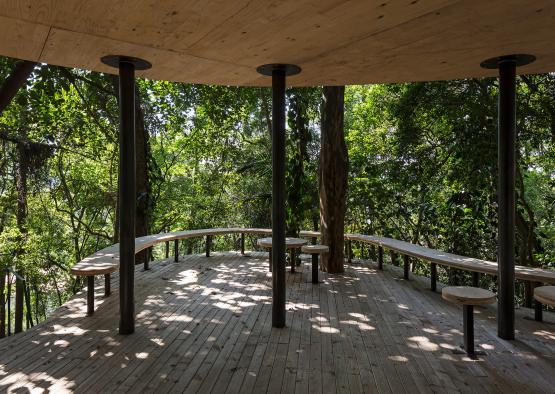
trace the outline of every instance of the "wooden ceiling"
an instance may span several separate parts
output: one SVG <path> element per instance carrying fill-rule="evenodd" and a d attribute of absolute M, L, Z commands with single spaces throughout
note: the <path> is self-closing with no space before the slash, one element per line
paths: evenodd
<path fill-rule="evenodd" d="M 518 73 L 539 73 L 555 71 L 555 1 L 550 0 L 207 0 L 0 0 L 0 55 L 104 72 L 115 72 L 99 61 L 107 53 L 145 58 L 153 64 L 152 69 L 137 74 L 154 79 L 200 83 L 234 85 L 268 85 L 271 79 L 256 74 L 256 66 L 267 63 L 292 63 L 302 67 L 302 73 L 288 79 L 288 84 L 298 86 L 355 84 L 453 79 L 496 75 L 496 71 L 480 69 L 480 62 L 495 56 L 527 52 L 538 57 L 536 62 L 518 69 Z"/>

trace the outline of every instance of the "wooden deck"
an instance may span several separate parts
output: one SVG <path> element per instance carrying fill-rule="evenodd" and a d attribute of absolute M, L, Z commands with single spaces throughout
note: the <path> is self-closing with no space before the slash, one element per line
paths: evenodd
<path fill-rule="evenodd" d="M 442 300 L 440 294 L 431 292 L 425 279 L 401 280 L 402 271 L 390 266 L 380 273 L 373 263 L 359 262 L 348 266 L 345 274 L 331 277 L 321 273 L 322 284 L 312 285 L 308 262 L 295 274 L 288 274 L 287 329 L 272 329 L 270 276 L 267 272 L 267 254 L 253 252 L 249 258 L 233 253 L 216 253 L 211 257 L 189 256 L 178 263 L 167 261 L 152 263 L 148 272 L 137 266 L 136 289 L 137 333 L 126 337 L 117 335 L 119 301 L 116 274 L 113 279 L 113 296 L 103 300 L 100 287 L 97 292 L 95 316 L 86 317 L 86 299 L 84 291 L 57 311 L 51 319 L 22 334 L 0 341 L 0 392 L 58 391 L 99 392 L 299 392 L 385 392 L 555 392 L 555 316 L 546 312 L 544 324 L 524 319 L 532 311 L 524 309 L 517 311 L 517 340 L 508 342 L 496 337 L 495 307 L 476 308 L 476 345 L 488 353 L 476 362 L 452 352 L 462 341 L 462 310 Z"/>

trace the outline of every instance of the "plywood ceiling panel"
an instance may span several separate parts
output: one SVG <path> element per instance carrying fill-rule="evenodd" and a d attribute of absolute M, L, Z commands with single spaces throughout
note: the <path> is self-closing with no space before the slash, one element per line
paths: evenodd
<path fill-rule="evenodd" d="M 277 0 L 273 1 L 233 0 L 0 0 L 0 54 L 59 65 L 108 72 L 114 72 L 98 60 L 106 54 L 119 54 L 144 58 L 153 64 L 153 68 L 138 74 L 148 78 L 187 82 L 234 85 L 269 85 L 269 78 L 258 76 L 256 66 L 267 63 L 294 63 L 302 68 L 302 73 L 287 80 L 289 85 L 351 84 L 451 79 L 495 75 L 496 71 L 480 69 L 479 63 L 486 58 L 513 53 L 530 53 L 537 57 L 536 63 L 517 69 L 521 73 L 555 72 L 555 2 L 551 0 L 401 0 Z"/>

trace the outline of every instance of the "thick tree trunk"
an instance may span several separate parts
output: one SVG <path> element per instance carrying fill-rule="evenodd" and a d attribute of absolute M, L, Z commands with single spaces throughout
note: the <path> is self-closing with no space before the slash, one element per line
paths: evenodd
<path fill-rule="evenodd" d="M 339 273 L 344 271 L 344 221 L 346 209 L 346 203 L 348 160 L 348 155 L 344 137 L 344 87 L 339 86 L 335 87 L 324 87 L 323 92 L 319 180 L 321 236 L 322 243 L 329 246 L 330 250 L 328 254 L 323 255 L 322 262 L 324 270 L 331 273 Z"/>

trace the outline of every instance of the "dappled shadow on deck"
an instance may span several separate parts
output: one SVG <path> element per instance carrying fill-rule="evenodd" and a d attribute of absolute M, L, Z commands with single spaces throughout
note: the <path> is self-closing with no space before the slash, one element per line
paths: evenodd
<path fill-rule="evenodd" d="M 495 308 L 476 308 L 476 345 L 488 354 L 476 361 L 452 352 L 462 341 L 462 311 L 427 289 L 427 281 L 419 277 L 407 282 L 398 278 L 403 275 L 391 266 L 381 273 L 373 263 L 359 262 L 348 266 L 345 274 L 333 276 L 320 273 L 322 283 L 313 286 L 308 264 L 304 264 L 302 272 L 288 275 L 287 329 L 271 328 L 271 277 L 267 270 L 267 254 L 255 253 L 246 258 L 233 253 L 217 253 L 209 258 L 200 255 L 188 256 L 177 263 L 166 261 L 152 263 L 150 271 L 136 270 L 136 294 L 137 328 L 135 334 L 125 337 L 117 334 L 119 304 L 116 274 L 113 280 L 114 291 L 111 297 L 103 299 L 101 286 L 97 290 L 95 316 L 85 317 L 85 293 L 80 294 L 57 311 L 51 319 L 21 335 L 0 341 L 0 391 L 28 392 L 34 389 L 55 392 L 66 390 L 85 392 L 129 391 L 134 392 L 209 392 L 411 392 L 480 391 L 498 392 L 512 390 L 527 392 L 552 391 L 555 386 L 555 325 L 523 320 L 530 310 L 517 311 L 517 341 L 506 342 L 496 337 Z M 547 320 L 554 321 L 553 315 L 547 313 Z"/>

